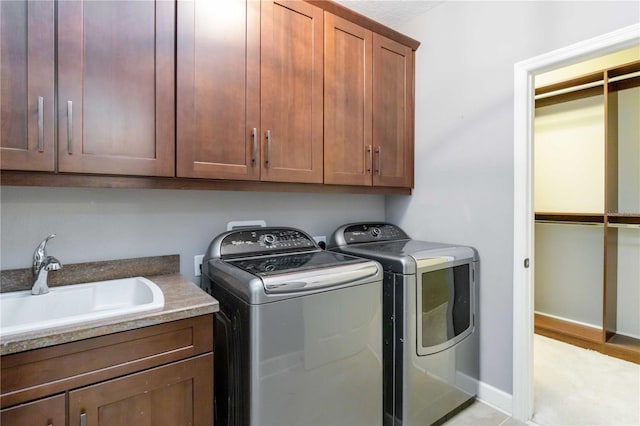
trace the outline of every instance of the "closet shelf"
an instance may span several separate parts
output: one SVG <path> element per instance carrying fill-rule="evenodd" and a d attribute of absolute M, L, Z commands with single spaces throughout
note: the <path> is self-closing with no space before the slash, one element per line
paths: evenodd
<path fill-rule="evenodd" d="M 636 214 L 612 213 L 607 214 L 608 227 L 615 228 L 623 228 L 640 229 L 640 215 Z"/>
<path fill-rule="evenodd" d="M 607 213 L 608 221 L 610 223 L 627 224 L 631 224 L 640 225 L 640 214 L 622 213 Z"/>
<path fill-rule="evenodd" d="M 536 108 L 594 96 L 603 95 L 606 76 L 607 88 L 610 92 L 617 91 L 640 86 L 640 61 L 636 61 L 630 63 L 592 73 L 587 74 L 568 80 L 539 87 L 535 89 L 535 104 Z"/>
<path fill-rule="evenodd" d="M 604 225 L 604 214 L 584 213 L 545 212 L 544 212 L 535 212 L 535 222 L 560 223 L 574 224 L 599 225 L 597 224 Z"/>

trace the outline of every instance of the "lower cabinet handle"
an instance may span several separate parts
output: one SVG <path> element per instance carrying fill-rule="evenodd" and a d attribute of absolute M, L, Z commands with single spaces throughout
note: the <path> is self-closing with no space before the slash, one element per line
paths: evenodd
<path fill-rule="evenodd" d="M 73 108 L 72 101 L 67 101 L 67 132 L 68 154 L 73 154 Z"/>
<path fill-rule="evenodd" d="M 80 426 L 86 426 L 87 421 L 86 420 L 86 413 L 81 413 L 80 416 Z"/>
<path fill-rule="evenodd" d="M 381 146 L 379 146 L 376 148 L 377 160 L 377 169 L 376 171 L 379 176 L 381 175 Z"/>
<path fill-rule="evenodd" d="M 265 162 L 265 166 L 268 168 L 270 167 L 271 159 L 271 134 L 270 130 L 266 130 L 267 148 L 267 157 Z"/>
<path fill-rule="evenodd" d="M 44 128 L 43 117 L 44 99 L 41 95 L 38 98 L 38 118 L 37 122 L 38 132 L 38 149 L 39 153 L 44 151 Z"/>
<path fill-rule="evenodd" d="M 251 163 L 252 163 L 252 167 L 255 167 L 257 163 L 257 152 L 258 146 L 257 137 L 257 128 L 253 128 L 252 130 L 253 146 L 252 158 Z"/>
<path fill-rule="evenodd" d="M 367 172 L 370 174 L 372 174 L 373 162 L 373 156 L 372 147 L 370 144 L 367 148 L 368 157 L 368 165 Z"/>

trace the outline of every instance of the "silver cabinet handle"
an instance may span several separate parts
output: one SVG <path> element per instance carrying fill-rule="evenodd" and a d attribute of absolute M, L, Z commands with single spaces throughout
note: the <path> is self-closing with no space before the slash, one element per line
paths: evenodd
<path fill-rule="evenodd" d="M 86 413 L 81 413 L 80 416 L 80 426 L 86 426 Z"/>
<path fill-rule="evenodd" d="M 68 150 L 68 154 L 73 154 L 73 106 L 72 101 L 67 101 L 67 136 Z"/>
<path fill-rule="evenodd" d="M 37 123 L 38 131 L 38 151 L 43 153 L 44 149 L 44 128 L 43 117 L 44 99 L 41 95 L 38 98 L 38 119 Z"/>
<path fill-rule="evenodd" d="M 372 174 L 373 162 L 373 156 L 372 147 L 370 144 L 367 148 L 368 157 L 368 165 L 367 172 L 370 174 Z"/>
<path fill-rule="evenodd" d="M 258 147 L 257 134 L 257 128 L 253 128 L 252 130 L 253 146 L 252 158 L 251 163 L 252 163 L 252 167 L 255 167 L 257 163 L 257 151 Z"/>
<path fill-rule="evenodd" d="M 377 168 L 376 172 L 380 177 L 381 173 L 381 146 L 378 146 L 375 151 L 377 155 Z"/>
<path fill-rule="evenodd" d="M 267 157 L 265 162 L 265 166 L 268 168 L 270 167 L 271 159 L 271 134 L 270 130 L 266 130 L 267 148 Z"/>

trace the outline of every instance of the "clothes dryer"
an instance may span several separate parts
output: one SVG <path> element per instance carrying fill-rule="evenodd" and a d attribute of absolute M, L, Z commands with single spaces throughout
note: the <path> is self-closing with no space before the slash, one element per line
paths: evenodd
<path fill-rule="evenodd" d="M 331 237 L 328 249 L 378 261 L 384 268 L 383 293 L 383 392 L 385 425 L 423 426 L 442 423 L 474 400 L 478 390 L 479 358 L 477 315 L 477 287 L 479 258 L 473 247 L 413 240 L 400 227 L 387 223 L 353 223 L 338 228 Z"/>

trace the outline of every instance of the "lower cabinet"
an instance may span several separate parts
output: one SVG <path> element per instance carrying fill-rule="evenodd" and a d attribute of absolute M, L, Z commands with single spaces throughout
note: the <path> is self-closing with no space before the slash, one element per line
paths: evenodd
<path fill-rule="evenodd" d="M 69 392 L 69 425 L 98 425 L 102 426 L 123 425 L 173 426 L 180 425 L 212 425 L 210 414 L 213 398 L 213 385 L 212 381 L 213 357 L 211 354 L 179 362 Z M 200 403 L 211 400 L 210 404 Z"/>
<path fill-rule="evenodd" d="M 44 425 L 101 426 L 135 425 L 140 426 L 175 426 L 179 425 L 208 426 L 213 425 L 213 315 L 211 314 L 60 345 L 2 356 L 1 425 L 6 426 Z"/>
<path fill-rule="evenodd" d="M 66 426 L 66 412 L 65 395 L 62 394 L 30 402 L 0 411 L 0 424 L 6 426 L 18 425 L 49 426 Z"/>

